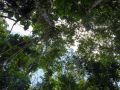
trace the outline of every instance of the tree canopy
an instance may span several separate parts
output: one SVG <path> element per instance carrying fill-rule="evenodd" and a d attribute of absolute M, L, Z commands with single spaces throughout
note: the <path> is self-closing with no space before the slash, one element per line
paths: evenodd
<path fill-rule="evenodd" d="M 119 15 L 120 9 L 120 0 L 0 0 L 0 61 L 0 90 L 119 90 L 120 88 L 120 42 L 120 13 Z M 33 28 L 31 36 L 21 36 L 18 34 L 11 34 L 12 29 L 16 23 L 21 23 L 26 31 L 31 25 Z M 44 71 L 44 75 L 42 79 L 42 82 L 38 82 L 36 86 L 31 86 L 31 81 L 32 73 L 36 72 L 38 69 L 42 69 Z M 7 30 L 7 22 L 4 20 L 7 18 L 14 21 L 14 23 L 11 30 Z M 71 47 L 77 48 L 75 50 L 71 49 Z"/>

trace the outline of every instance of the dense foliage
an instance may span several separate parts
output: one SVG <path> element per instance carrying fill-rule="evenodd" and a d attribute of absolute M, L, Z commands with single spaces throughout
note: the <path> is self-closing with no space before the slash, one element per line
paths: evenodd
<path fill-rule="evenodd" d="M 0 25 L 0 85 L 0 89 L 3 90 L 64 90 L 119 90 L 120 76 L 120 16 L 120 0 L 0 0 L 0 12 L 1 10 L 0 18 L 1 16 Z M 33 27 L 32 36 L 21 36 L 16 34 L 14 35 L 9 31 L 7 31 L 7 26 L 5 21 L 5 17 L 15 22 L 13 26 L 17 23 L 19 23 L 24 26 L 24 29 L 27 30 L 31 26 Z M 44 71 L 44 75 L 42 79 L 42 82 L 38 82 L 36 86 L 31 86 L 31 77 L 34 72 L 38 70 L 38 69 L 42 69 Z M 75 50 L 69 49 L 74 46 Z"/>

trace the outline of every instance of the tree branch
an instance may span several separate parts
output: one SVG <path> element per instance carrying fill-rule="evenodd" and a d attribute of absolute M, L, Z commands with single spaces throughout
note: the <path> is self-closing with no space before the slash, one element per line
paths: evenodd
<path fill-rule="evenodd" d="M 10 32 L 11 33 L 13 29 L 13 27 L 17 24 L 18 20 L 12 25 Z"/>
<path fill-rule="evenodd" d="M 0 17 L 7 18 L 11 20 L 16 22 L 16 20 L 8 17 L 9 16 L 0 15 Z"/>
<path fill-rule="evenodd" d="M 103 0 L 96 0 L 93 4 L 91 8 L 89 9 L 89 13 L 90 13 L 92 9 L 99 5 Z"/>

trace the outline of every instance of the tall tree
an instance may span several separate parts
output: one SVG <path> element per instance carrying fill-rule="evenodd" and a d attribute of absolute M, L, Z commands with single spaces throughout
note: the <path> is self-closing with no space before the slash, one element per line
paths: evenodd
<path fill-rule="evenodd" d="M 17 35 L 13 36 L 9 34 L 9 37 L 5 39 L 1 39 L 1 47 L 2 51 L 6 51 L 9 48 L 15 46 L 11 53 L 4 54 L 5 56 L 0 55 L 3 61 L 1 64 L 3 68 L 5 64 L 8 72 L 9 71 L 17 69 L 25 74 L 28 75 L 37 68 L 42 68 L 45 73 L 45 78 L 40 86 L 44 90 L 54 90 L 58 89 L 62 90 L 66 89 L 77 90 L 81 89 L 82 90 L 118 90 L 120 86 L 118 86 L 120 74 L 119 75 L 120 68 L 119 64 L 120 54 L 120 38 L 119 36 L 120 32 L 119 28 L 120 20 L 119 10 L 120 6 L 120 0 L 0 0 L 0 9 L 2 13 L 0 16 L 4 18 L 8 18 L 15 21 L 14 25 L 18 22 L 23 25 L 25 30 L 31 25 L 33 28 L 33 33 L 30 38 L 26 37 L 21 37 Z M 68 56 L 68 47 L 76 43 L 77 41 L 78 47 L 76 51 L 72 57 L 73 52 Z M 16 57 L 8 62 L 8 57 L 12 56 L 12 54 L 19 50 L 21 51 Z M 15 45 L 20 42 L 24 42 L 24 45 L 17 45 L 17 48 Z M 1 37 L 5 38 L 4 35 L 1 34 Z M 10 66 L 14 65 L 14 69 Z M 9 41 L 6 44 L 5 40 Z M 26 49 L 26 44 L 27 42 L 27 48 Z M 16 64 L 19 62 L 20 64 Z M 29 42 L 30 46 L 28 44 Z M 22 51 L 20 49 L 22 48 Z"/>

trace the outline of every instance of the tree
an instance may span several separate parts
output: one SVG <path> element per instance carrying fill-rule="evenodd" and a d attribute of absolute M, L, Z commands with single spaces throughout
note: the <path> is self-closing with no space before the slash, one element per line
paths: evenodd
<path fill-rule="evenodd" d="M 33 28 L 33 33 L 30 38 L 26 37 L 21 37 L 17 35 L 13 36 L 10 35 L 6 40 L 10 43 L 5 43 L 5 47 L 7 45 L 3 51 L 7 50 L 10 46 L 12 46 L 22 41 L 25 42 L 23 46 L 21 45 L 15 49 L 18 50 L 23 48 L 21 54 L 16 57 L 12 65 L 16 65 L 19 70 L 21 66 L 17 65 L 15 61 L 24 57 L 28 58 L 26 63 L 23 67 L 24 67 L 23 72 L 28 75 L 37 68 L 42 68 L 45 73 L 44 79 L 40 87 L 44 87 L 43 90 L 53 90 L 59 89 L 61 90 L 68 89 L 67 86 L 72 90 L 118 90 L 119 88 L 118 84 L 119 80 L 120 62 L 119 64 L 120 54 L 120 40 L 119 36 L 120 32 L 119 27 L 120 21 L 120 17 L 119 12 L 120 4 L 119 0 L 60 0 L 5 0 L 1 0 L 0 5 L 0 9 L 2 13 L 1 17 L 10 19 L 15 21 L 15 25 L 19 21 L 24 27 L 26 30 L 31 24 Z M 78 44 L 78 48 L 76 52 L 68 55 L 67 48 L 74 44 L 76 41 Z M 7 58 L 14 53 L 14 49 L 11 53 L 7 53 Z M 29 48 L 26 48 L 26 43 L 30 43 L 31 43 Z M 1 45 L 4 44 L 1 39 Z M 58 22 L 60 23 L 57 26 L 56 23 Z M 24 64 L 24 61 L 19 62 Z M 73 85 L 75 87 L 70 87 Z M 0 65 L 4 65 L 3 63 Z"/>
<path fill-rule="evenodd" d="M 6 23 L 1 18 L 0 25 L 0 31 L 1 35 L 0 38 L 0 69 L 0 89 L 2 90 L 6 89 L 7 90 L 27 90 L 29 87 L 31 82 L 30 81 L 30 72 L 35 71 L 37 67 L 37 63 L 34 65 L 37 60 L 35 59 L 38 57 L 34 56 L 38 53 L 33 49 L 31 47 L 35 46 L 30 42 L 31 38 L 26 36 L 22 37 L 16 34 L 14 35 L 9 34 L 9 31 L 6 30 Z M 35 43 L 34 41 L 33 43 Z M 33 53 L 35 54 L 32 54 Z"/>

